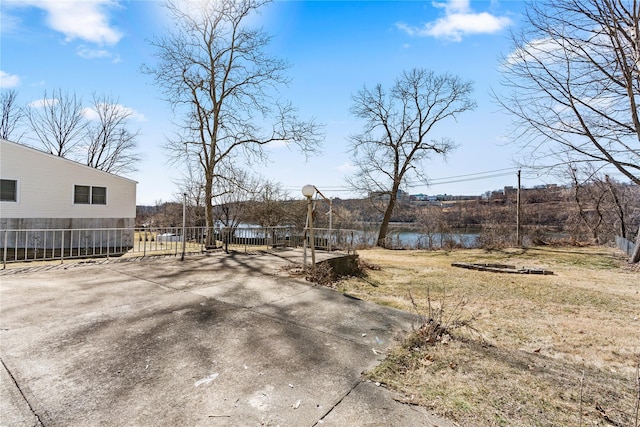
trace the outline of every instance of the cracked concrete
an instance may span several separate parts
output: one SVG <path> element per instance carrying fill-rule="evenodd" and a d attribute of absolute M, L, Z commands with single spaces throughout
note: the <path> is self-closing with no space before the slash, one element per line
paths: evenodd
<path fill-rule="evenodd" d="M 8 426 L 18 426 L 22 425 L 29 426 L 42 426 L 39 416 L 29 403 L 24 393 L 15 379 L 7 369 L 3 361 L 0 365 L 0 393 L 0 410 L 1 408 L 0 424 Z"/>
<path fill-rule="evenodd" d="M 362 373 L 379 363 L 398 337 L 409 331 L 415 318 L 410 314 L 347 297 L 330 289 L 312 286 L 306 281 L 283 276 L 279 268 L 301 257 L 294 251 L 271 255 L 220 254 L 191 257 L 182 262 L 175 258 L 149 259 L 125 263 L 109 263 L 23 272 L 2 276 L 0 284 L 0 425 L 22 426 L 131 425 L 250 426 L 254 425 L 307 426 L 452 426 L 421 408 L 396 402 L 394 393 L 362 380 Z"/>

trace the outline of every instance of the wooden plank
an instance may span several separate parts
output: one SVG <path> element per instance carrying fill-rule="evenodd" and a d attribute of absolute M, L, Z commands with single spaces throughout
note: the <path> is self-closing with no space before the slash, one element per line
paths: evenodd
<path fill-rule="evenodd" d="M 525 267 L 518 269 L 516 266 L 500 264 L 480 263 L 470 263 L 454 262 L 450 266 L 461 268 L 470 269 L 478 271 L 485 271 L 497 273 L 518 274 L 527 274 L 550 275 L 554 274 L 552 271 L 535 268 L 525 268 Z"/>

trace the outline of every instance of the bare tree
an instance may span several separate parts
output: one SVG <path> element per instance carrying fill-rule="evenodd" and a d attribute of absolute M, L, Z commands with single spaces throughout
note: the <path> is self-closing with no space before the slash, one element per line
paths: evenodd
<path fill-rule="evenodd" d="M 77 144 L 84 138 L 87 123 L 84 117 L 84 111 L 81 99 L 74 94 L 70 94 L 59 89 L 54 89 L 49 98 L 45 90 L 42 100 L 31 103 L 26 111 L 26 116 L 31 129 L 45 150 L 60 157 L 71 158 Z"/>
<path fill-rule="evenodd" d="M 24 109 L 16 104 L 17 97 L 17 91 L 12 89 L 1 92 L 0 99 L 1 116 L 0 121 L 0 138 L 10 140 L 19 141 L 21 135 L 15 135 L 16 128 L 24 115 Z"/>
<path fill-rule="evenodd" d="M 616 236 L 632 239 L 631 233 L 628 231 L 637 220 L 634 215 L 640 208 L 640 188 L 634 184 L 622 184 L 605 175 L 600 175 L 592 168 L 578 168 L 570 164 L 569 175 L 572 181 L 572 187 L 571 191 L 575 205 L 574 215 L 569 218 L 569 222 L 574 224 L 574 238 L 580 234 L 581 229 L 587 229 L 590 236 L 594 242 L 602 244 L 608 242 L 612 242 Z"/>
<path fill-rule="evenodd" d="M 191 167 L 193 165 L 188 163 L 186 171 L 183 174 L 182 178 L 177 184 L 181 190 L 180 194 L 176 194 L 176 199 L 182 199 L 183 195 L 186 194 L 187 210 L 187 217 L 190 225 L 201 226 L 205 224 L 203 212 L 204 212 L 204 199 L 203 184 L 204 180 L 200 169 Z"/>
<path fill-rule="evenodd" d="M 442 207 L 431 205 L 423 208 L 418 214 L 416 223 L 420 226 L 420 236 L 417 246 L 432 250 L 442 248 L 443 246 L 443 236 L 450 231 L 450 227 L 445 221 L 445 216 Z M 439 242 L 435 241 L 439 236 Z"/>
<path fill-rule="evenodd" d="M 620 196 L 618 187 L 611 179 L 608 175 L 605 175 L 605 183 L 611 197 L 614 213 L 615 211 L 616 222 L 618 225 L 619 235 L 626 238 L 627 237 L 626 224 L 627 211 Z"/>
<path fill-rule="evenodd" d="M 291 212 L 287 205 L 293 201 L 288 200 L 288 193 L 282 189 L 280 183 L 266 181 L 255 194 L 255 202 L 252 207 L 251 212 L 251 218 L 259 225 L 263 227 L 273 227 L 286 224 Z"/>
<path fill-rule="evenodd" d="M 450 139 L 429 140 L 429 134 L 437 124 L 449 118 L 456 119 L 461 113 L 475 108 L 476 104 L 470 97 L 473 87 L 473 83 L 448 74 L 441 75 L 422 69 L 414 69 L 409 72 L 404 72 L 387 93 L 380 84 L 371 89 L 364 88 L 353 96 L 352 114 L 365 121 L 363 132 L 350 137 L 353 162 L 359 170 L 349 181 L 356 190 L 373 194 L 386 200 L 386 205 L 377 240 L 378 246 L 384 246 L 390 220 L 402 186 L 414 180 L 427 181 L 423 163 L 433 154 L 445 155 L 455 147 Z"/>
<path fill-rule="evenodd" d="M 570 174 L 573 182 L 573 194 L 577 209 L 577 214 L 582 224 L 587 227 L 594 242 L 600 244 L 601 227 L 605 224 L 605 216 L 607 197 L 609 193 L 606 188 L 603 188 L 602 183 L 593 173 L 585 179 L 580 179 L 576 168 L 570 168 Z"/>
<path fill-rule="evenodd" d="M 251 202 L 255 200 L 261 189 L 265 184 L 261 178 L 257 176 L 253 176 L 245 170 L 237 169 L 224 174 L 231 179 L 221 179 L 216 182 L 216 188 L 214 200 L 215 204 L 214 209 L 216 220 L 221 222 L 225 227 L 236 228 L 242 222 L 246 222 L 248 213 L 252 206 Z"/>
<path fill-rule="evenodd" d="M 117 99 L 105 95 L 99 96 L 94 93 L 92 106 L 89 114 L 92 120 L 88 125 L 87 130 L 86 165 L 111 173 L 124 174 L 137 170 L 137 163 L 140 159 L 136 149 L 136 141 L 139 131 L 132 132 L 128 127 L 128 122 L 132 115 L 132 111 L 120 105 Z"/>
<path fill-rule="evenodd" d="M 195 159 L 203 172 L 207 228 L 213 228 L 214 220 L 212 199 L 217 179 L 222 179 L 220 165 L 241 161 L 241 157 L 255 159 L 265 158 L 264 145 L 277 141 L 296 144 L 304 151 L 312 151 L 320 142 L 319 127 L 312 121 L 301 121 L 290 104 L 279 104 L 275 98 L 278 88 L 289 83 L 285 74 L 288 64 L 267 54 L 266 48 L 271 38 L 261 30 L 249 28 L 245 22 L 267 2 L 260 0 L 209 0 L 205 1 L 167 1 L 166 7 L 174 23 L 172 30 L 165 35 L 152 41 L 158 61 L 154 67 L 143 67 L 143 71 L 151 75 L 177 114 L 182 117 L 178 135 L 167 145 L 179 159 Z"/>
<path fill-rule="evenodd" d="M 515 117 L 514 140 L 528 148 L 532 159 L 527 163 L 547 167 L 559 166 L 562 171 L 569 162 L 591 163 L 595 170 L 610 165 L 635 184 L 640 186 L 640 120 L 638 106 L 640 99 L 640 2 L 633 0 L 552 0 L 529 2 L 527 9 L 527 28 L 522 34 L 513 34 L 514 50 L 503 62 L 504 84 L 512 91 L 508 97 L 495 96 L 498 102 Z"/>

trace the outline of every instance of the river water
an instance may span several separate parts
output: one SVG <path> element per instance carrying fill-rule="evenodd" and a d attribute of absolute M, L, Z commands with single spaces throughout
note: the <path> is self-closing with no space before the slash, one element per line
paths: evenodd
<path fill-rule="evenodd" d="M 479 230 L 455 230 L 449 233 L 434 233 L 428 234 L 419 232 L 415 229 L 411 229 L 396 227 L 391 227 L 387 236 L 388 246 L 395 248 L 437 249 L 444 247 L 449 247 L 453 245 L 468 248 L 472 248 L 477 246 L 479 235 Z M 245 238 L 256 238 L 265 236 L 264 228 L 258 225 L 241 223 L 237 228 L 236 235 Z M 378 231 L 377 227 L 367 227 L 366 231 L 354 231 L 357 241 L 364 244 L 373 245 L 377 239 Z M 316 235 L 321 236 L 322 232 Z"/>
<path fill-rule="evenodd" d="M 392 245 L 395 246 L 410 248 L 440 248 L 444 246 L 449 246 L 450 242 L 468 248 L 476 247 L 479 236 L 479 232 L 475 231 L 465 232 L 439 233 L 424 234 L 413 231 L 391 231 L 387 238 L 391 240 Z"/>

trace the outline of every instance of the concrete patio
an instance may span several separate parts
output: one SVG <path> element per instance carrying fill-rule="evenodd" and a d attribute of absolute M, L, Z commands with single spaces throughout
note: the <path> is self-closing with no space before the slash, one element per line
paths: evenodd
<path fill-rule="evenodd" d="M 287 275 L 282 267 L 300 260 L 300 251 L 283 251 L 276 254 L 218 254 L 187 257 L 182 263 L 178 258 L 152 258 L 135 261 L 58 265 L 54 267 L 5 270 L 0 276 L 0 378 L 0 424 L 8 426 L 178 425 L 201 426 L 351 426 L 452 426 L 419 407 L 398 402 L 402 397 L 364 379 L 362 374 L 380 362 L 395 340 L 411 329 L 414 315 L 365 302 Z"/>

